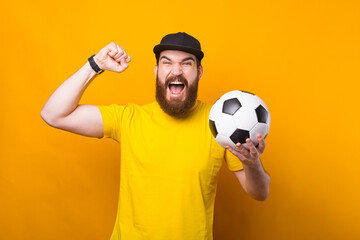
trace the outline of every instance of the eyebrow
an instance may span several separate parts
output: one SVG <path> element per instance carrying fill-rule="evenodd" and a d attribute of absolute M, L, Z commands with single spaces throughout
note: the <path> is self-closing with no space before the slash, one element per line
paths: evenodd
<path fill-rule="evenodd" d="M 192 57 L 188 57 L 182 60 L 182 62 L 184 62 L 188 60 L 193 60 L 195 63 L 195 59 Z"/>
<path fill-rule="evenodd" d="M 180 62 L 188 61 L 186 60 L 191 60 L 195 62 L 195 59 L 192 57 L 188 57 L 181 60 L 183 61 Z M 163 56 L 159 59 L 161 60 L 163 58 L 168 59 L 166 60 L 173 61 L 171 59 L 165 56 Z"/>

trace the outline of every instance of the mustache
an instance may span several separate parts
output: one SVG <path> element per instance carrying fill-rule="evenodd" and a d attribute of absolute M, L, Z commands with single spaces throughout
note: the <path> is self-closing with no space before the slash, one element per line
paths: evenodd
<path fill-rule="evenodd" d="M 170 82 L 177 81 L 183 83 L 187 88 L 188 86 L 188 82 L 186 78 L 182 75 L 178 75 L 176 76 L 172 76 L 167 79 L 166 78 L 165 85 L 168 86 Z"/>

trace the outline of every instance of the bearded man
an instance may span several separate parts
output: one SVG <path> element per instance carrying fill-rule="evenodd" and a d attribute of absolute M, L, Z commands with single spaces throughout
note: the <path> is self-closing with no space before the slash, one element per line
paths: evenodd
<path fill-rule="evenodd" d="M 224 159 L 229 169 L 235 173 L 245 191 L 256 200 L 265 200 L 269 193 L 270 178 L 263 168 L 259 156 L 264 151 L 265 143 L 262 136 L 258 135 L 259 147 L 255 147 L 251 140 L 247 139 L 249 150 L 237 143 L 237 151 L 228 146 L 225 150 L 212 137 L 208 124 L 208 117 L 211 106 L 197 99 L 198 84 L 203 72 L 201 61 L 204 55 L 198 40 L 183 32 L 167 35 L 153 49 L 157 62 L 155 67 L 156 85 L 156 101 L 142 106 L 136 104 L 101 106 L 79 105 L 80 98 L 91 81 L 105 70 L 120 73 L 127 69 L 130 57 L 118 44 L 110 43 L 96 54 L 89 58 L 87 63 L 57 89 L 45 104 L 41 113 L 42 118 L 51 126 L 85 136 L 101 138 L 109 137 L 120 143 L 121 172 L 120 177 L 120 190 L 117 217 L 111 239 L 138 240 L 208 240 L 212 239 L 213 215 L 218 173 Z"/>

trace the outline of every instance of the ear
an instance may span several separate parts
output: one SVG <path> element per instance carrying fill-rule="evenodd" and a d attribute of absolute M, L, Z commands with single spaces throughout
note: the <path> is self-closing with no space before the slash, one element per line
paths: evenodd
<path fill-rule="evenodd" d="M 154 69 L 155 77 L 156 79 L 158 69 L 158 65 L 156 64 Z"/>
<path fill-rule="evenodd" d="M 198 68 L 198 70 L 199 80 L 200 80 L 203 73 L 203 67 L 201 64 Z"/>

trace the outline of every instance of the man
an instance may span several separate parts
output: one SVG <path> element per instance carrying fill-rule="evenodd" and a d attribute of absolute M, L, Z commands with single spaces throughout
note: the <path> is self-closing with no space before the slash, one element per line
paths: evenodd
<path fill-rule="evenodd" d="M 111 137 L 121 144 L 121 156 L 120 191 L 117 218 L 111 239 L 135 240 L 139 239 L 186 240 L 199 240 L 212 239 L 213 212 L 218 173 L 224 158 L 229 169 L 235 173 L 245 191 L 258 200 L 265 200 L 269 192 L 270 177 L 263 169 L 259 156 L 264 151 L 265 143 L 262 135 L 258 136 L 259 144 L 258 148 L 247 138 L 248 150 L 238 144 L 237 151 L 227 146 L 227 150 L 219 146 L 212 136 L 208 124 L 208 117 L 211 106 L 196 99 L 198 83 L 203 73 L 201 62 L 204 55 L 198 40 L 185 33 L 168 34 L 162 39 L 160 44 L 154 47 L 157 63 L 155 67 L 156 83 L 156 101 L 141 107 L 135 104 L 102 106 L 79 105 L 79 101 L 84 91 L 93 79 L 104 70 L 120 73 L 127 69 L 130 57 L 118 44 L 110 43 L 94 56 L 90 57 L 87 63 L 56 90 L 44 106 L 40 116 L 51 126 L 82 135 L 93 137 Z"/>

